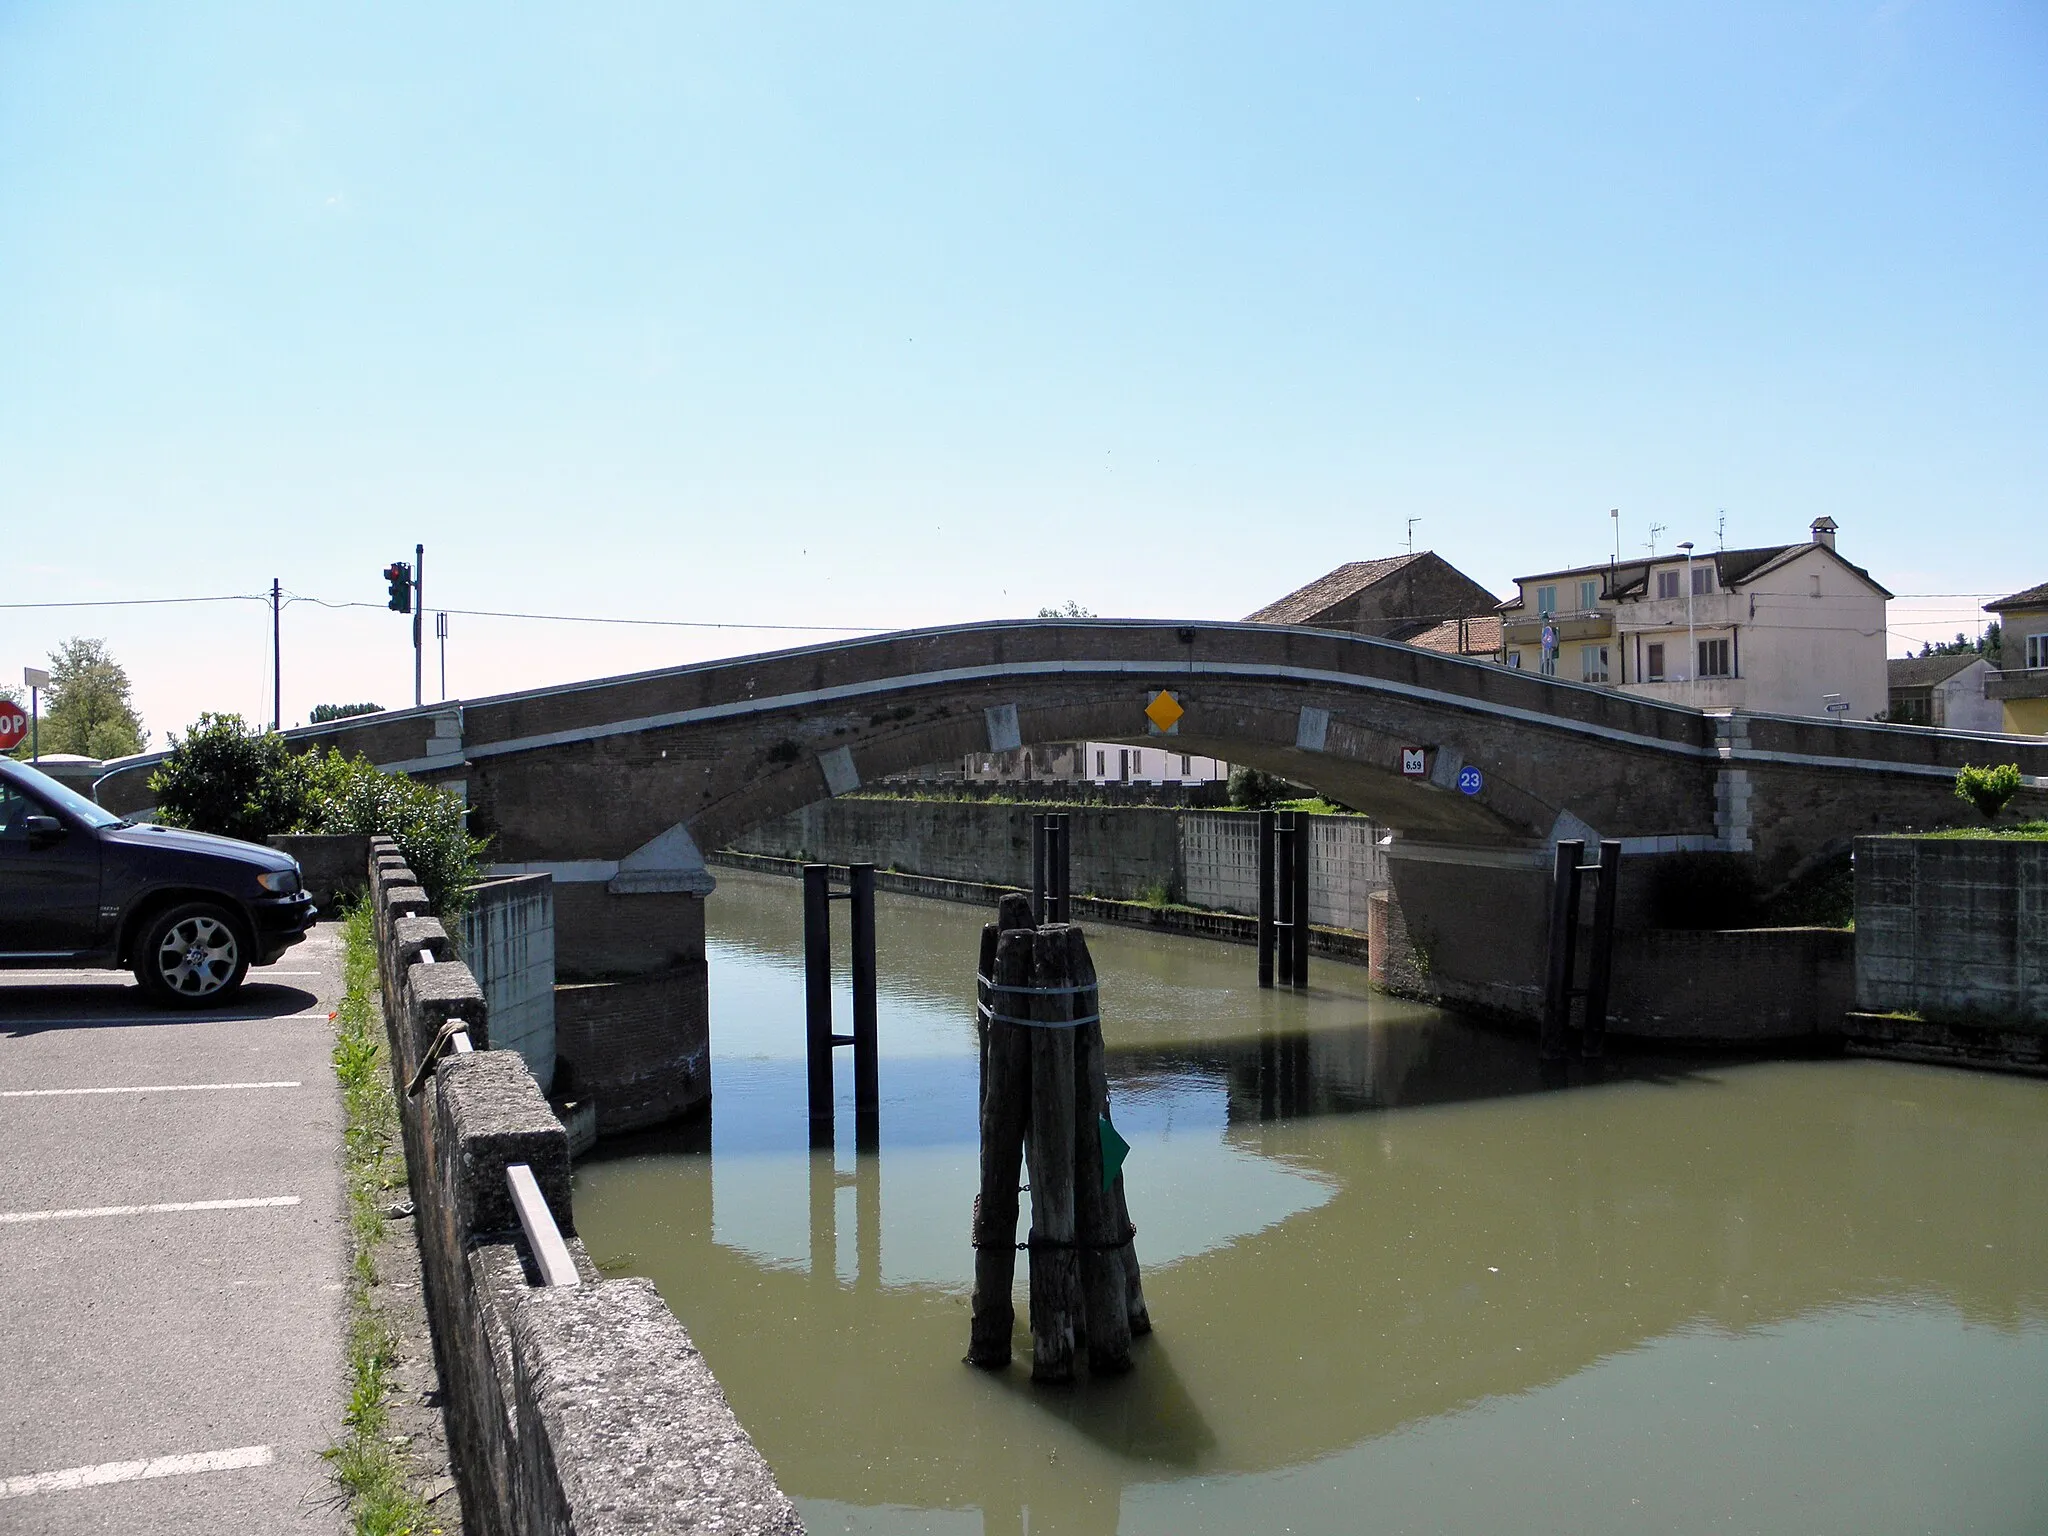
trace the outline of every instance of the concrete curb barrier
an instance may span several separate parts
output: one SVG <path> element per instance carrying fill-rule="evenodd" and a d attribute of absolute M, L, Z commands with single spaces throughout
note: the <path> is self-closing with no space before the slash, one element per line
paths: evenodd
<path fill-rule="evenodd" d="M 484 1536 L 609 1536 L 613 1532 L 696 1529 L 797 1536 L 803 1525 L 686 1332 L 648 1281 L 604 1279 L 574 1235 L 568 1137 L 517 1052 L 488 1049 L 489 1019 L 481 991 L 389 839 L 374 838 L 367 863 L 387 1024 L 429 1314 L 446 1399 L 451 1458 L 470 1529 Z M 578 1285 L 543 1287 L 514 1210 L 505 1170 L 515 1163 L 529 1167 L 574 1262 Z M 451 1020 L 466 1026 L 475 1051 L 441 1056 L 415 1098 L 405 1093 L 426 1054 Z"/>

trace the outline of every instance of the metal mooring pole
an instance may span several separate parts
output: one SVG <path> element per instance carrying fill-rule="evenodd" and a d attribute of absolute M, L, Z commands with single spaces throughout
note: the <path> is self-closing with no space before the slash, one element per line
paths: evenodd
<path fill-rule="evenodd" d="M 1559 1060 L 1565 1055 L 1570 1017 L 1574 952 L 1578 919 L 1584 845 L 1582 841 L 1560 841 L 1555 848 L 1553 895 L 1550 919 L 1548 969 L 1539 1049 L 1546 1060 Z"/>
<path fill-rule="evenodd" d="M 1034 923 L 1047 922 L 1045 905 L 1048 891 L 1047 865 L 1049 816 L 1045 813 L 1035 813 L 1032 818 L 1031 847 L 1031 907 Z"/>
<path fill-rule="evenodd" d="M 1292 986 L 1299 991 L 1308 987 L 1310 923 L 1310 875 L 1312 818 L 1307 813 L 1296 813 L 1294 817 L 1294 849 L 1292 859 L 1294 893 L 1291 908 L 1293 926 L 1289 931 L 1292 954 Z"/>
<path fill-rule="evenodd" d="M 1294 833 L 1294 812 L 1278 813 L 1276 820 L 1274 892 L 1276 908 L 1276 980 L 1278 985 L 1292 987 L 1294 950 L 1292 926 L 1295 919 L 1293 907 L 1295 890 L 1294 859 L 1296 844 Z"/>
<path fill-rule="evenodd" d="M 1257 983 L 1260 988 L 1271 988 L 1274 984 L 1275 916 L 1275 812 L 1263 810 L 1257 813 L 1257 848 L 1256 853 L 1258 889 L 1257 902 L 1258 939 L 1257 946 Z"/>
<path fill-rule="evenodd" d="M 804 868 L 804 924 L 806 1045 L 810 1128 L 812 1145 L 830 1145 L 833 1137 L 833 1064 L 829 865 L 808 863 Z"/>
<path fill-rule="evenodd" d="M 872 863 L 857 863 L 850 866 L 852 1016 L 857 1144 L 868 1148 L 875 1139 L 879 1106 L 875 892 L 875 869 Z"/>
<path fill-rule="evenodd" d="M 1599 1058 L 1603 1053 L 1610 990 L 1612 942 L 1616 912 L 1621 843 L 1614 839 L 1602 839 L 1600 846 L 1591 949 L 1589 957 L 1581 1051 L 1586 1058 Z"/>
<path fill-rule="evenodd" d="M 1063 813 L 1049 816 L 1047 832 L 1047 893 L 1043 921 L 1047 923 L 1063 923 L 1069 921 L 1070 875 L 1070 848 L 1068 816 Z"/>

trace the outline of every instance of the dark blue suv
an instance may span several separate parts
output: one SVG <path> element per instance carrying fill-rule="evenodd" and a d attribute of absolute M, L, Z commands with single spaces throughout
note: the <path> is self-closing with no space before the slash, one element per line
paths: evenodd
<path fill-rule="evenodd" d="M 277 850 L 230 838 L 134 822 L 115 815 L 26 764 L 0 757 L 0 968 L 130 967 L 147 995 L 164 1006 L 195 1007 L 222 1003 L 240 987 L 250 966 L 271 964 L 304 938 L 317 915 L 295 859 Z"/>

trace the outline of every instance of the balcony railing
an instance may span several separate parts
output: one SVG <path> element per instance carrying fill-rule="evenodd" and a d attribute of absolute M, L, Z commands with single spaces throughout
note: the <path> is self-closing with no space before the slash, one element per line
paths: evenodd
<path fill-rule="evenodd" d="M 1548 622 L 1554 625 L 1558 643 L 1609 638 L 1614 633 L 1613 613 L 1603 610 L 1585 610 L 1552 615 Z M 1511 645 L 1541 643 L 1545 619 L 1539 615 L 1534 617 L 1510 618 L 1504 620 L 1504 643 Z"/>
<path fill-rule="evenodd" d="M 1985 680 L 1985 696 L 1993 700 L 2048 698 L 2048 668 L 2015 669 L 1991 672 Z"/>

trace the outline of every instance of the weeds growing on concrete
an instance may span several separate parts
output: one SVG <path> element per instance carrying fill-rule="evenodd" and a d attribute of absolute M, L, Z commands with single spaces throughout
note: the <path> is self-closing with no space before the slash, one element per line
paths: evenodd
<path fill-rule="evenodd" d="M 344 989 L 332 1059 L 342 1091 L 346 1115 L 344 1160 L 352 1250 L 347 1351 L 348 1397 L 342 1438 L 324 1453 L 350 1499 L 354 1536 L 423 1536 L 439 1530 L 424 1502 L 408 1487 L 403 1464 L 386 1438 L 394 1340 L 373 1304 L 376 1247 L 385 1234 L 387 1204 L 405 1184 L 405 1165 L 397 1144 L 398 1125 L 381 1016 L 377 1003 L 374 919 L 370 904 L 361 901 L 344 919 Z"/>

